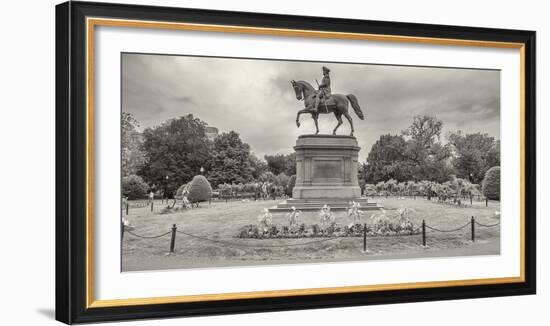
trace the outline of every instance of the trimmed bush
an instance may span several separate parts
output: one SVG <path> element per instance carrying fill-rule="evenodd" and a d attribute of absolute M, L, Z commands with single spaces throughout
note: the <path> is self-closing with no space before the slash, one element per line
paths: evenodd
<path fill-rule="evenodd" d="M 296 179 L 296 175 L 292 175 L 288 181 L 287 188 L 286 186 L 286 191 L 288 196 L 292 197 L 293 191 L 294 186 L 295 188 Z"/>
<path fill-rule="evenodd" d="M 494 200 L 500 200 L 500 166 L 496 166 L 491 168 L 486 172 L 485 177 L 482 183 L 482 189 L 483 195 L 489 199 Z"/>
<path fill-rule="evenodd" d="M 193 178 L 189 187 L 189 191 L 188 200 L 194 203 L 206 201 L 210 199 L 212 195 L 212 190 L 211 186 L 209 182 L 203 175 L 198 175 Z"/>
<path fill-rule="evenodd" d="M 142 199 L 146 197 L 149 186 L 143 180 L 140 176 L 135 175 L 131 175 L 122 178 L 122 196 L 128 196 L 128 199 Z"/>

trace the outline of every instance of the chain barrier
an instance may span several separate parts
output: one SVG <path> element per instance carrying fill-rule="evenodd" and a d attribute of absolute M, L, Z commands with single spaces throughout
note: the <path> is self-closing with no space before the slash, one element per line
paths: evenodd
<path fill-rule="evenodd" d="M 174 252 L 175 240 L 176 232 L 187 236 L 205 241 L 236 247 L 257 248 L 279 248 L 305 246 L 312 244 L 325 242 L 337 239 L 351 238 L 347 236 L 341 236 L 324 238 L 300 243 L 282 244 L 275 244 L 267 245 L 261 244 L 239 243 L 223 240 L 213 239 L 206 236 L 197 235 L 180 230 L 177 230 L 175 223 L 170 231 L 154 236 L 146 236 L 137 234 L 129 230 L 123 225 L 122 228 L 122 234 L 127 233 L 135 237 L 146 239 L 157 239 L 171 234 L 172 235 L 170 247 L 170 252 Z M 426 235 L 425 228 L 433 231 L 446 233 L 459 231 L 469 226 L 472 228 L 472 241 L 475 241 L 475 235 L 474 224 L 483 227 L 494 227 L 500 225 L 500 222 L 493 224 L 485 224 L 477 222 L 472 216 L 472 220 L 460 227 L 447 230 L 439 229 L 428 225 L 423 221 L 421 226 L 412 229 L 412 235 L 421 231 L 422 237 L 422 245 L 426 247 Z M 367 252 L 366 247 L 367 231 L 365 223 L 363 234 L 363 251 Z M 287 240 L 293 238 L 281 238 Z"/>
<path fill-rule="evenodd" d="M 154 239 L 162 237 L 167 235 L 173 232 L 171 231 L 169 231 L 163 234 L 162 234 L 155 236 L 144 236 L 136 234 L 132 232 L 125 228 L 124 231 L 124 233 L 128 233 L 136 237 L 146 239 Z"/>
<path fill-rule="evenodd" d="M 491 225 L 479 223 L 478 221 L 475 221 L 475 225 L 476 224 L 483 227 L 494 227 L 500 225 L 500 222 L 494 223 L 496 224 L 489 224 Z"/>
<path fill-rule="evenodd" d="M 464 225 L 455 229 L 445 230 L 438 229 L 430 226 L 426 224 L 425 227 L 428 229 L 439 232 L 455 232 L 460 230 L 463 229 L 471 224 L 471 222 L 469 222 Z"/>

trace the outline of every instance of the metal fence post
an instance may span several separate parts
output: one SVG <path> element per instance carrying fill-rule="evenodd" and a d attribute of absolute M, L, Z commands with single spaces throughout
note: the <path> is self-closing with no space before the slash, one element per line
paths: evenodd
<path fill-rule="evenodd" d="M 126 206 L 126 215 L 128 215 L 129 211 L 129 204 L 127 201 Z"/>
<path fill-rule="evenodd" d="M 366 222 L 363 227 L 363 252 L 366 252 L 367 251 L 366 247 L 367 241 L 367 229 Z"/>
<path fill-rule="evenodd" d="M 122 244 L 124 236 L 125 230 L 125 226 L 123 222 L 121 220 L 121 244 Z"/>
<path fill-rule="evenodd" d="M 422 244 L 425 248 L 426 244 L 426 227 L 425 220 L 423 220 L 422 223 Z"/>
<path fill-rule="evenodd" d="M 170 248 L 170 253 L 172 253 L 174 252 L 175 242 L 176 233 L 177 229 L 176 224 L 173 224 L 172 229 L 171 239 Z"/>
<path fill-rule="evenodd" d="M 475 219 L 473 215 L 471 218 L 471 241 L 474 242 L 475 242 Z"/>

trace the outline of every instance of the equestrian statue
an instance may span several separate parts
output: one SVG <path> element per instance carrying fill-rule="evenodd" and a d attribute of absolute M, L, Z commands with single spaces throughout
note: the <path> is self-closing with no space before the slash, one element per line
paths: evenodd
<path fill-rule="evenodd" d="M 338 122 L 333 131 L 334 136 L 337 130 L 342 124 L 342 115 L 344 115 L 349 122 L 351 127 L 350 137 L 354 135 L 354 128 L 352 118 L 348 112 L 349 102 L 360 120 L 364 120 L 364 116 L 357 99 L 353 94 L 344 95 L 340 94 L 331 94 L 331 90 L 330 69 L 326 67 L 322 67 L 323 73 L 323 77 L 321 82 L 318 86 L 318 91 L 306 81 L 298 81 L 292 80 L 291 84 L 295 92 L 297 100 L 304 100 L 305 109 L 298 111 L 296 118 L 297 127 L 301 127 L 299 119 L 301 114 L 306 113 L 310 113 L 316 125 L 316 134 L 319 134 L 318 121 L 319 114 L 335 113 L 334 114 Z"/>

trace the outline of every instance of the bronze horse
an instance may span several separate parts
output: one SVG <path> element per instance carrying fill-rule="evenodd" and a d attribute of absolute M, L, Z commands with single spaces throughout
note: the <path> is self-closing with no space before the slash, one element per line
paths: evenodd
<path fill-rule="evenodd" d="M 357 99 L 353 94 L 344 95 L 340 94 L 332 94 L 330 98 L 323 103 L 320 104 L 317 113 L 312 109 L 315 102 L 315 96 L 317 95 L 317 91 L 306 81 L 296 81 L 292 80 L 291 83 L 296 95 L 297 100 L 301 100 L 304 99 L 305 108 L 297 112 L 296 121 L 297 127 L 300 127 L 299 116 L 304 113 L 310 113 L 315 123 L 316 129 L 316 134 L 319 134 L 318 121 L 319 114 L 324 114 L 333 113 L 338 121 L 336 126 L 333 131 L 333 135 L 335 135 L 337 129 L 343 124 L 342 115 L 344 115 L 349 122 L 351 127 L 350 137 L 354 135 L 354 128 L 351 116 L 348 112 L 349 103 L 350 103 L 356 114 L 361 120 L 364 120 L 364 116 Z"/>

